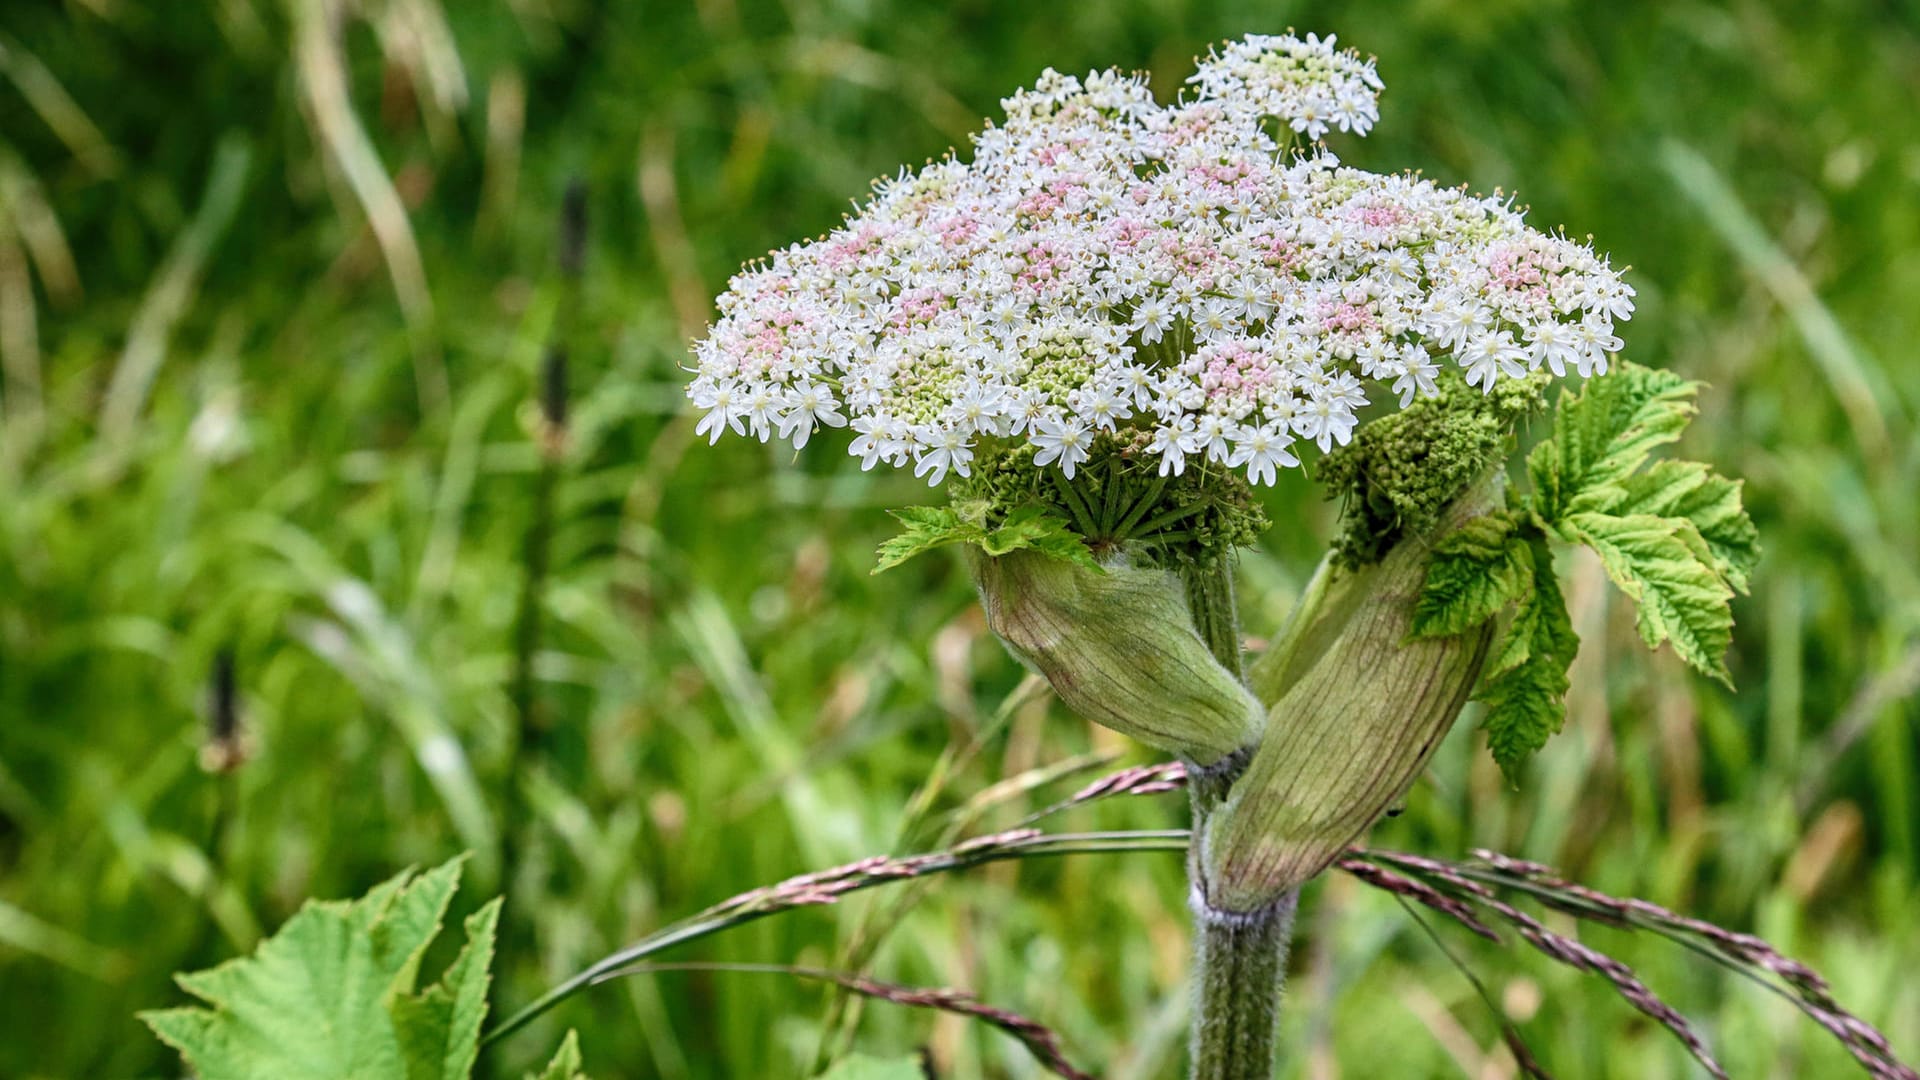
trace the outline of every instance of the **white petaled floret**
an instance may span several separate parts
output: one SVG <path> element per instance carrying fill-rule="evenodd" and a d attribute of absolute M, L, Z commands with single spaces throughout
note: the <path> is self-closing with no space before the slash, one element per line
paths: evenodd
<path fill-rule="evenodd" d="M 958 428 L 928 425 L 915 429 L 913 433 L 919 445 L 915 455 L 915 476 L 931 476 L 930 485 L 938 485 L 949 469 L 964 477 L 969 475 L 973 451 L 967 432 Z"/>
<path fill-rule="evenodd" d="M 1292 441 L 1292 437 L 1279 429 L 1278 424 L 1270 423 L 1257 428 L 1242 428 L 1237 434 L 1236 445 L 1229 460 L 1230 465 L 1247 468 L 1251 481 L 1257 484 L 1271 484 L 1275 482 L 1276 465 L 1296 466 L 1300 461 L 1286 449 Z"/>
<path fill-rule="evenodd" d="M 1299 463 L 1289 447 L 1296 438 L 1326 450 L 1349 441 L 1369 398 L 1383 389 L 1403 407 L 1438 390 L 1437 378 L 1451 365 L 1482 391 L 1531 372 L 1603 374 L 1622 345 L 1615 327 L 1633 313 L 1633 289 L 1589 246 L 1529 228 L 1507 200 L 1344 167 L 1322 149 L 1285 147 L 1275 138 L 1366 132 L 1377 121 L 1380 82 L 1371 63 L 1323 38 L 1257 35 L 1219 47 L 1203 60 L 1179 102 L 1156 104 L 1143 77 L 1108 71 L 1077 78 L 1052 71 L 1003 102 L 1007 120 L 974 136 L 972 161 L 951 158 L 875 183 L 873 199 L 828 236 L 781 250 L 737 274 L 719 300 L 719 318 L 698 346 L 689 397 L 703 412 L 695 431 L 715 441 L 725 432 L 804 445 L 820 427 L 851 426 L 861 467 L 910 465 L 931 483 L 968 472 L 982 440 L 1022 440 L 1035 446 L 1034 463 L 1072 477 L 1100 439 L 1140 432 L 1163 477 L 1194 467 L 1237 470 L 1258 484 Z"/>
<path fill-rule="evenodd" d="M 1066 478 L 1072 479 L 1077 465 L 1088 458 L 1093 434 L 1092 428 L 1078 417 L 1070 417 L 1063 420 L 1047 416 L 1034 423 L 1030 440 L 1040 449 L 1034 458 L 1036 465 L 1044 466 L 1058 462 Z"/>
<path fill-rule="evenodd" d="M 1178 476 L 1184 474 L 1186 457 L 1193 450 L 1190 441 L 1195 434 L 1196 422 L 1190 414 L 1177 414 L 1172 421 L 1156 429 L 1148 450 L 1160 458 L 1158 473 L 1161 477 Z"/>

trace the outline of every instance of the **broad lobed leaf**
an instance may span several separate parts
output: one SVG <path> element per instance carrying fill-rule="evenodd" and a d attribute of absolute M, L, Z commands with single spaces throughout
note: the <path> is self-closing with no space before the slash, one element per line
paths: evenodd
<path fill-rule="evenodd" d="M 1502 511 L 1474 518 L 1438 544 L 1432 553 L 1423 589 L 1415 605 L 1410 636 L 1417 639 L 1456 635 L 1486 622 L 1511 603 L 1522 598 L 1531 586 L 1527 541 L 1519 530 L 1519 519 L 1513 513 Z"/>
<path fill-rule="evenodd" d="M 1693 414 L 1698 385 L 1675 374 L 1624 363 L 1615 372 L 1560 398 L 1552 435 L 1527 456 L 1533 495 L 1515 500 L 1509 513 L 1476 520 L 1436 547 L 1416 610 L 1412 638 L 1459 633 L 1513 607 L 1513 614 L 1493 648 L 1478 697 L 1489 706 L 1485 722 L 1490 749 L 1508 775 L 1563 724 L 1567 669 L 1577 645 L 1544 543 L 1546 535 L 1589 546 L 1598 553 L 1611 579 L 1635 601 L 1639 634 L 1650 648 L 1670 641 L 1676 653 L 1695 668 L 1726 683 L 1725 654 L 1731 642 L 1733 591 L 1745 592 L 1759 553 L 1757 532 L 1741 504 L 1741 485 L 1694 461 L 1647 462 L 1654 449 L 1677 440 Z"/>
<path fill-rule="evenodd" d="M 878 550 L 879 560 L 873 572 L 877 574 L 894 567 L 921 553 L 952 544 L 967 543 L 978 545 L 989 555 L 1000 556 L 1019 549 L 1029 549 L 1095 570 L 1101 569 L 1088 546 L 1065 519 L 1036 506 L 1025 506 L 1012 511 L 999 528 L 987 530 L 952 507 L 913 507 L 890 512 L 907 527 L 903 533 L 882 543 Z"/>
<path fill-rule="evenodd" d="M 1672 373 L 1623 362 L 1608 376 L 1589 380 L 1578 394 L 1562 393 L 1557 407 L 1552 438 L 1539 444 L 1528 457 L 1528 471 L 1534 486 L 1538 512 L 1551 524 L 1567 514 L 1602 509 L 1620 499 L 1620 487 L 1645 461 L 1654 448 L 1676 441 L 1696 410 L 1692 400 L 1700 385 Z"/>
<path fill-rule="evenodd" d="M 1750 574 L 1759 557 L 1758 531 L 1742 506 L 1742 482 L 1714 475 L 1707 464 L 1689 461 L 1660 461 L 1621 484 L 1619 500 L 1604 509 L 1617 516 L 1642 514 L 1690 520 L 1704 542 L 1714 569 L 1737 591 L 1744 594 L 1748 590 Z"/>
<path fill-rule="evenodd" d="M 1538 537 L 1525 547 L 1530 586 L 1494 651 L 1477 698 L 1488 706 L 1484 721 L 1490 751 L 1511 782 L 1521 764 L 1562 728 L 1565 715 L 1564 697 L 1569 687 L 1567 672 L 1579 646 L 1554 571 L 1551 553 Z"/>
<path fill-rule="evenodd" d="M 395 970 L 380 959 L 371 933 L 373 904 L 307 903 L 251 955 L 205 971 L 177 977 L 180 986 L 214 1006 L 212 1010 L 175 1010 L 195 1015 L 192 1025 L 146 1017 L 163 1040 L 173 1044 L 203 1080 L 268 1076 L 300 1080 L 331 1080 L 349 1077 L 404 1077 L 402 1050 L 386 1009 L 388 995 L 405 990 L 394 985 Z"/>
<path fill-rule="evenodd" d="M 406 872 L 375 887 L 358 901 L 309 902 L 250 955 L 178 979 L 180 985 L 207 1005 L 143 1012 L 140 1017 L 204 1080 L 235 1080 L 267 1076 L 300 1080 L 458 1080 L 471 1074 L 477 1055 L 500 908 L 498 898 L 465 919 L 466 944 L 437 983 L 416 993 L 421 958 L 438 933 L 459 882 L 462 858 L 421 874 Z"/>
<path fill-rule="evenodd" d="M 1576 513 L 1561 522 L 1561 533 L 1570 541 L 1586 544 L 1599 556 L 1610 578 L 1636 603 L 1638 627 L 1643 641 L 1650 649 L 1671 641 L 1676 654 L 1696 669 L 1730 685 L 1723 657 L 1731 643 L 1731 588 L 1708 560 L 1707 546 L 1691 520 L 1642 514 L 1619 517 L 1601 513 Z"/>

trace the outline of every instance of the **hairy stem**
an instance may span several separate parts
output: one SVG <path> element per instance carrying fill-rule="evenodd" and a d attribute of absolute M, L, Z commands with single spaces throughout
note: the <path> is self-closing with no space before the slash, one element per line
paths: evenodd
<path fill-rule="evenodd" d="M 1239 622 L 1234 589 L 1232 556 L 1231 552 L 1219 554 L 1189 568 L 1183 575 L 1187 586 L 1189 607 L 1196 629 L 1220 664 L 1237 678 L 1243 678 Z"/>
<path fill-rule="evenodd" d="M 1190 1076 L 1195 1080 L 1268 1080 L 1272 1075 L 1278 1009 L 1298 892 L 1289 891 L 1264 910 L 1245 913 L 1219 911 L 1208 901 L 1200 841 L 1191 846 L 1188 862 L 1195 927 L 1194 991 Z M 1196 629 L 1220 664 L 1238 678 L 1244 678 L 1237 607 L 1234 595 L 1232 557 L 1229 552 L 1189 569 L 1185 575 L 1189 606 Z M 1204 838 L 1208 820 L 1247 766 L 1251 746 L 1205 768 L 1188 765 L 1194 836 Z"/>
<path fill-rule="evenodd" d="M 1196 890 L 1191 898 L 1196 924 L 1196 977 L 1190 1077 L 1194 1080 L 1270 1080 L 1273 1074 L 1278 1010 L 1298 895 L 1291 889 L 1266 909 L 1246 913 L 1217 911 Z"/>
<path fill-rule="evenodd" d="M 1219 663 L 1236 679 L 1245 681 L 1231 553 L 1222 553 L 1188 568 L 1183 574 L 1190 614 L 1199 635 Z M 1251 757 L 1251 745 L 1205 768 L 1188 761 L 1189 793 L 1193 808 L 1194 835 L 1203 835 L 1206 819 L 1225 797 Z"/>

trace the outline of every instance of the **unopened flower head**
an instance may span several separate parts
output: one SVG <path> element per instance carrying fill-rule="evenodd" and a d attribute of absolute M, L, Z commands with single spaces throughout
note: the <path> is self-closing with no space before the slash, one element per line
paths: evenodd
<path fill-rule="evenodd" d="M 1478 389 L 1536 371 L 1602 373 L 1621 344 L 1613 328 L 1633 312 L 1632 290 L 1589 246 L 1530 229 L 1509 204 L 1408 177 L 1344 168 L 1323 149 L 1293 143 L 1335 130 L 1364 134 L 1376 120 L 1379 82 L 1371 63 L 1311 36 L 1249 37 L 1210 54 L 1177 104 L 1157 105 L 1142 76 L 1100 71 L 1081 79 L 1046 70 L 1034 87 L 1003 101 L 1007 121 L 976 134 L 972 162 L 950 158 L 876 184 L 873 200 L 829 235 L 775 253 L 734 277 L 698 354 L 690 395 L 704 413 L 697 430 L 715 441 L 725 431 L 804 444 L 819 427 L 851 425 L 861 464 L 909 466 L 931 484 L 969 471 L 984 442 L 1023 440 L 1037 448 L 1032 462 L 1072 478 L 1100 438 L 1141 437 L 1162 476 L 1231 470 L 1256 483 L 1272 483 L 1307 441 L 1324 451 L 1351 438 L 1360 410 L 1383 391 L 1405 407 L 1452 364 Z"/>

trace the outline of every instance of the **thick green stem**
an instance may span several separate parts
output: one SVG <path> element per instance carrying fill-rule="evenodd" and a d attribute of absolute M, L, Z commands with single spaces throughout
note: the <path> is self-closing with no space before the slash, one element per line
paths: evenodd
<path fill-rule="evenodd" d="M 1296 891 L 1289 891 L 1264 910 L 1246 913 L 1213 910 L 1196 888 L 1193 897 L 1196 970 L 1190 1077 L 1194 1080 L 1269 1080 L 1273 1077 L 1278 1012 L 1297 899 Z"/>
<path fill-rule="evenodd" d="M 1186 569 L 1183 575 L 1190 614 L 1198 634 L 1218 663 L 1237 680 L 1245 682 L 1231 552 L 1217 555 Z M 1195 836 L 1201 836 L 1208 815 L 1224 799 L 1251 757 L 1251 745 L 1203 769 L 1188 761 L 1189 793 L 1193 808 Z"/>
<path fill-rule="evenodd" d="M 1189 870 L 1195 925 L 1194 992 L 1190 1076 L 1195 1080 L 1271 1080 L 1277 1016 L 1297 894 L 1291 891 L 1260 912 L 1219 912 L 1208 902 L 1199 842 L 1190 847 Z M 1237 678 L 1244 679 L 1231 553 L 1190 568 L 1185 575 L 1190 610 L 1196 629 L 1219 663 Z M 1187 763 L 1195 839 L 1205 838 L 1207 823 L 1248 764 L 1251 746 L 1203 769 Z"/>
<path fill-rule="evenodd" d="M 1234 588 L 1232 553 L 1220 554 L 1187 569 L 1183 576 L 1186 583 L 1190 610 L 1196 629 L 1219 663 L 1236 678 L 1243 678 L 1240 633 Z"/>

